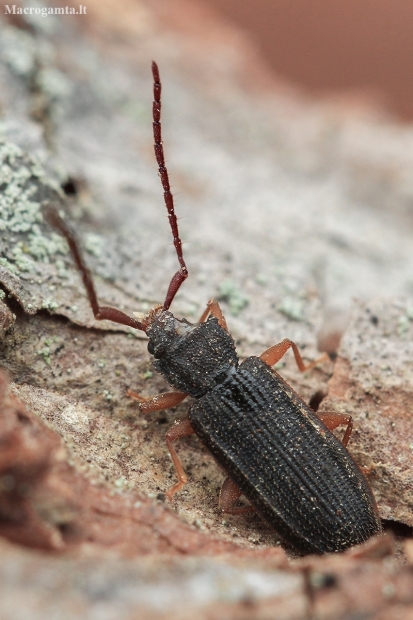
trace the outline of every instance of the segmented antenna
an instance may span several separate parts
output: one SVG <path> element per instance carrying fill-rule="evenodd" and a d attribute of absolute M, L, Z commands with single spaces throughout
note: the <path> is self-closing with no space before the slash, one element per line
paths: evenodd
<path fill-rule="evenodd" d="M 179 234 L 177 220 L 174 208 L 173 196 L 170 190 L 168 174 L 165 164 L 161 132 L 161 83 L 157 64 L 153 61 L 152 66 L 154 85 L 153 120 L 154 149 L 164 193 L 164 199 L 180 268 L 171 279 L 163 306 L 157 308 L 169 309 L 172 302 L 181 285 L 188 275 L 188 271 L 183 257 L 182 244 Z M 116 323 L 126 325 L 139 330 L 146 331 L 153 317 L 150 313 L 142 322 L 129 316 L 122 311 L 115 308 L 100 306 L 97 297 L 92 275 L 85 261 L 75 234 L 70 227 L 60 216 L 56 209 L 49 206 L 44 209 L 44 214 L 46 218 L 66 239 L 76 266 L 82 277 L 83 282 L 94 317 L 98 320 L 110 320 Z"/>
<path fill-rule="evenodd" d="M 160 177 L 164 192 L 164 199 L 168 214 L 169 222 L 173 236 L 173 240 L 180 266 L 180 268 L 171 279 L 163 306 L 165 310 L 169 309 L 172 302 L 181 285 L 188 276 L 188 271 L 183 257 L 182 244 L 179 234 L 177 220 L 174 207 L 173 196 L 171 192 L 167 169 L 165 165 L 164 154 L 161 131 L 161 84 L 159 70 L 157 65 L 153 60 L 152 65 L 152 71 L 154 83 L 153 119 L 154 149 Z"/>
<path fill-rule="evenodd" d="M 110 320 L 116 323 L 125 325 L 140 330 L 145 331 L 147 325 L 131 317 L 122 311 L 115 308 L 100 306 L 97 297 L 92 275 L 86 264 L 78 242 L 76 236 L 69 226 L 61 217 L 55 208 L 50 206 L 43 209 L 43 212 L 46 218 L 52 226 L 58 230 L 65 238 L 69 246 L 72 256 L 77 268 L 81 275 L 83 282 L 94 317 L 98 320 Z"/>

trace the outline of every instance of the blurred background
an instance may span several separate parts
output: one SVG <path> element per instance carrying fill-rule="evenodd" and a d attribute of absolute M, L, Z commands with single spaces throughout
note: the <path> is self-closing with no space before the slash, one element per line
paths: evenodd
<path fill-rule="evenodd" d="M 386 106 L 401 119 L 408 121 L 413 118 L 413 4 L 408 0 L 393 2 L 389 0 L 343 0 L 339 2 L 332 0 L 291 1 L 287 0 L 207 0 L 210 4 L 236 24 L 249 32 L 273 68 L 282 76 L 307 89 L 314 94 L 330 95 L 337 92 L 354 91 L 366 94 Z"/>

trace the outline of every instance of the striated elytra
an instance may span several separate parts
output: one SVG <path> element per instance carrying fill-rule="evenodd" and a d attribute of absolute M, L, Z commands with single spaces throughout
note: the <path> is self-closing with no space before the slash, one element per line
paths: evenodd
<path fill-rule="evenodd" d="M 381 525 L 373 495 L 366 480 L 344 446 L 324 425 L 304 402 L 279 375 L 258 358 L 250 357 L 244 361 L 231 376 L 196 402 L 189 410 L 189 418 L 195 430 L 207 447 L 262 517 L 278 533 L 286 547 L 300 554 L 336 552 L 362 542 L 381 531 Z"/>
<path fill-rule="evenodd" d="M 369 484 L 343 445 L 276 371 L 258 357 L 249 357 L 239 365 L 234 343 L 229 333 L 219 325 L 216 318 L 210 317 L 207 322 L 190 326 L 182 335 L 182 329 L 168 329 L 169 334 L 175 333 L 154 365 L 173 386 L 199 399 L 189 408 L 188 417 L 193 429 L 242 493 L 267 523 L 278 533 L 285 547 L 299 554 L 338 552 L 360 543 L 381 532 L 381 523 Z M 162 329 L 156 320 L 148 333 L 150 339 L 148 347 L 153 352 L 164 337 L 165 327 L 181 323 L 171 314 L 163 312 Z"/>

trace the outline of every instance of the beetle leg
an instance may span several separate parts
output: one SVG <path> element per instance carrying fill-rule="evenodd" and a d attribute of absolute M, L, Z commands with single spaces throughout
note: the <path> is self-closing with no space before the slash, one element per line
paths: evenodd
<path fill-rule="evenodd" d="M 195 433 L 195 432 L 188 418 L 177 420 L 166 434 L 166 441 L 178 478 L 178 482 L 167 491 L 166 495 L 169 500 L 171 500 L 172 496 L 186 484 L 187 480 L 187 476 L 176 452 L 172 444 L 173 441 Z"/>
<path fill-rule="evenodd" d="M 242 492 L 229 476 L 227 477 L 224 482 L 221 488 L 219 496 L 219 509 L 223 512 L 236 515 L 251 511 L 254 508 L 251 506 L 233 507 L 238 498 L 242 495 Z"/>
<path fill-rule="evenodd" d="M 208 300 L 207 306 L 205 310 L 201 316 L 198 322 L 200 323 L 205 322 L 209 315 L 211 315 L 218 319 L 218 323 L 224 330 L 228 331 L 227 323 L 224 316 L 219 304 L 215 299 Z"/>
<path fill-rule="evenodd" d="M 388 556 L 394 556 L 395 550 L 395 539 L 392 534 L 382 532 L 377 536 L 349 550 L 350 551 L 349 556 L 353 558 L 374 559 L 375 560 L 384 558 Z"/>
<path fill-rule="evenodd" d="M 346 447 L 352 432 L 353 427 L 353 423 L 352 416 L 344 414 L 333 412 L 317 412 L 317 415 L 319 418 L 325 425 L 331 431 L 341 425 L 347 425 L 346 431 L 342 440 L 343 445 Z"/>
<path fill-rule="evenodd" d="M 280 360 L 291 346 L 293 350 L 296 362 L 299 369 L 302 372 L 306 371 L 314 367 L 321 362 L 329 360 L 329 356 L 325 353 L 318 359 L 306 365 L 304 363 L 298 348 L 295 343 L 288 339 L 284 339 L 283 341 L 271 347 L 262 353 L 260 358 L 270 366 L 272 366 Z"/>
<path fill-rule="evenodd" d="M 184 400 L 189 394 L 181 392 L 178 391 L 163 393 L 151 398 L 147 398 L 142 396 L 133 390 L 129 389 L 126 395 L 140 402 L 139 408 L 142 413 L 149 413 L 174 407 Z"/>

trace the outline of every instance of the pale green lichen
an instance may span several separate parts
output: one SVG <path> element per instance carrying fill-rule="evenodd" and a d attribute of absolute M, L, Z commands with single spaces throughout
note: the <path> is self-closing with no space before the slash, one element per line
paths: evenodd
<path fill-rule="evenodd" d="M 70 94 L 72 89 L 70 83 L 63 73 L 53 67 L 48 67 L 38 72 L 37 77 L 37 84 L 40 89 L 50 100 L 53 99 L 57 100 L 66 98 Z"/>
<path fill-rule="evenodd" d="M 34 31 L 40 34 L 49 35 L 56 33 L 58 29 L 59 25 L 58 15 L 53 14 L 53 7 L 48 6 L 47 3 L 41 2 L 37 0 L 24 0 L 20 4 L 30 9 L 24 16 L 24 20 L 29 24 Z M 40 39 L 44 44 L 45 36 Z M 19 7 L 15 10 L 19 11 Z"/>
<path fill-rule="evenodd" d="M 42 234 L 40 229 L 37 225 L 33 225 L 33 232 L 29 235 L 27 247 L 27 252 L 37 259 L 43 262 L 49 262 L 49 259 L 57 254 L 61 254 L 63 255 L 67 253 L 67 245 L 65 240 L 61 236 L 56 233 L 51 233 L 48 237 Z"/>
<path fill-rule="evenodd" d="M 13 258 L 14 266 L 20 271 L 24 271 L 31 272 L 34 268 L 34 264 L 32 260 L 28 258 L 24 251 L 22 247 L 23 244 L 20 241 L 15 247 L 11 249 L 11 253 Z"/>
<path fill-rule="evenodd" d="M 411 323 L 413 322 L 413 307 L 409 306 L 411 307 L 406 308 L 406 313 L 403 315 L 399 317 L 398 322 L 397 332 L 399 336 L 403 336 L 407 331 L 409 331 Z"/>
<path fill-rule="evenodd" d="M 27 162 L 23 163 L 23 151 L 11 143 L 0 142 L 0 185 L 2 189 L 0 196 L 0 231 L 9 231 L 13 233 L 30 231 L 34 224 L 43 220 L 40 211 L 40 203 L 31 199 L 37 190 L 37 186 L 29 181 L 37 177 Z"/>
<path fill-rule="evenodd" d="M 59 278 L 66 279 L 69 277 L 69 272 L 66 267 L 63 260 L 57 260 L 56 259 L 55 264 Z"/>
<path fill-rule="evenodd" d="M 42 308 L 52 310 L 52 311 L 57 309 L 59 304 L 56 302 L 50 299 L 44 299 L 42 303 Z"/>
<path fill-rule="evenodd" d="M 6 296 L 5 290 L 4 292 L 1 288 L 0 290 L 0 300 L 4 300 Z"/>
<path fill-rule="evenodd" d="M 267 284 L 268 280 L 267 276 L 265 274 L 259 273 L 257 275 L 256 273 L 255 279 L 256 283 L 260 285 L 260 286 L 264 286 Z"/>
<path fill-rule="evenodd" d="M 120 111 L 126 116 L 138 122 L 143 124 L 151 122 L 150 112 L 149 114 L 147 107 L 143 105 L 136 101 L 136 98 L 130 98 L 122 101 L 120 105 Z"/>
<path fill-rule="evenodd" d="M 231 314 L 235 316 L 239 314 L 241 310 L 247 306 L 249 302 L 247 297 L 243 293 L 235 284 L 232 280 L 226 280 L 221 283 L 219 289 L 218 296 L 217 296 L 219 300 L 225 301 L 228 303 Z"/>
<path fill-rule="evenodd" d="M 35 265 L 33 260 L 48 263 L 58 254 L 66 254 L 68 250 L 66 243 L 59 235 L 54 232 L 48 235 L 44 234 L 40 225 L 43 221 L 41 209 L 43 202 L 51 199 L 60 200 L 60 195 L 55 185 L 44 177 L 43 171 L 39 163 L 31 159 L 17 146 L 0 138 L 0 217 L 0 231 L 7 234 L 3 243 L 1 264 L 14 273 L 33 271 Z M 12 236 L 21 234 L 25 236 L 16 239 Z M 37 199 L 39 194 L 43 196 L 42 200 Z"/>
<path fill-rule="evenodd" d="M 35 49 L 36 45 L 34 37 L 25 30 L 9 27 L 3 27 L 1 30 L 1 54 L 4 61 L 15 75 L 26 78 L 32 74 L 35 68 Z"/>
<path fill-rule="evenodd" d="M 6 268 L 12 273 L 17 275 L 19 271 L 16 266 L 9 262 L 6 258 L 2 257 L 0 257 L 0 265 Z"/>
<path fill-rule="evenodd" d="M 41 349 L 37 351 L 37 355 L 41 356 L 46 364 L 49 365 L 51 364 L 50 351 L 50 347 L 48 346 L 46 346 Z"/>
<path fill-rule="evenodd" d="M 298 299 L 290 297 L 286 297 L 281 300 L 279 305 L 277 306 L 277 310 L 289 318 L 296 321 L 300 321 L 304 319 L 303 305 L 302 301 Z"/>
<path fill-rule="evenodd" d="M 84 249 L 91 254 L 96 257 L 100 257 L 103 251 L 104 244 L 104 240 L 101 236 L 94 233 L 87 233 L 84 238 Z"/>
<path fill-rule="evenodd" d="M 36 37 L 25 30 L 4 26 L 0 32 L 0 53 L 3 61 L 16 76 L 31 81 L 31 85 L 35 85 L 39 91 L 43 93 L 50 102 L 66 98 L 72 89 L 70 82 L 63 72 L 55 67 L 56 53 L 54 46 L 44 37 Z M 53 23 L 54 17 L 49 14 L 47 20 L 40 15 L 26 14 L 25 19 L 37 30 L 48 31 Z M 34 0 L 30 0 L 30 9 L 33 10 L 33 4 Z"/>
<path fill-rule="evenodd" d="M 410 325 L 410 322 L 407 316 L 401 316 L 398 321 L 397 334 L 400 336 L 404 335 L 409 329 Z"/>

